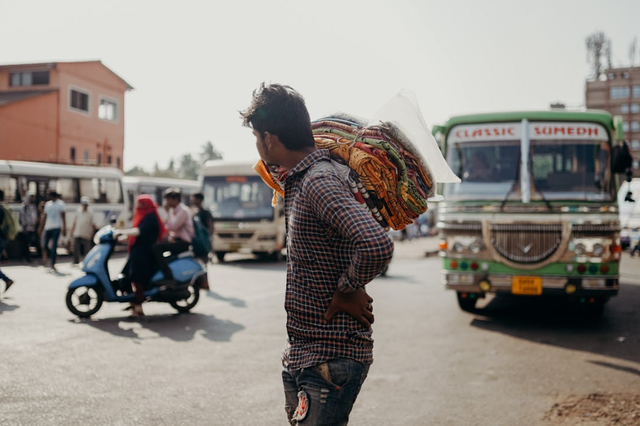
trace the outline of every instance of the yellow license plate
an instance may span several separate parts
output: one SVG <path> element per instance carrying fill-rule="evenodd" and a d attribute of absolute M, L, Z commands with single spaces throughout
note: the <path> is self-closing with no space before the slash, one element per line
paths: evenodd
<path fill-rule="evenodd" d="M 239 251 L 242 247 L 242 245 L 240 244 L 230 244 L 228 250 L 228 251 L 233 252 Z"/>
<path fill-rule="evenodd" d="M 512 294 L 521 295 L 542 295 L 542 277 L 535 277 L 517 276 L 512 278 Z"/>

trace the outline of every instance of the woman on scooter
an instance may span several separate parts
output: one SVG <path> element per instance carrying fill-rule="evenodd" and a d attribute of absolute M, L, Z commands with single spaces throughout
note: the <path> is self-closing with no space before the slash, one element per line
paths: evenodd
<path fill-rule="evenodd" d="M 149 195 L 139 195 L 136 200 L 133 221 L 133 229 L 119 231 L 124 235 L 129 235 L 129 250 L 128 273 L 135 290 L 135 302 L 132 306 L 132 317 L 144 316 L 142 308 L 145 286 L 158 269 L 158 265 L 154 256 L 153 246 L 165 237 L 166 231 L 158 213 L 157 206 Z"/>

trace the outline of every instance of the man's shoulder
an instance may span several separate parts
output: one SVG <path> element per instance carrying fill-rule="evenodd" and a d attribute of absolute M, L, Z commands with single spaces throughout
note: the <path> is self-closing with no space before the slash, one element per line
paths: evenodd
<path fill-rule="evenodd" d="M 316 186 L 325 186 L 330 180 L 340 185 L 347 185 L 350 169 L 345 165 L 340 164 L 335 161 L 331 160 L 329 161 L 320 161 L 312 165 L 309 169 L 303 181 L 303 187 Z"/>

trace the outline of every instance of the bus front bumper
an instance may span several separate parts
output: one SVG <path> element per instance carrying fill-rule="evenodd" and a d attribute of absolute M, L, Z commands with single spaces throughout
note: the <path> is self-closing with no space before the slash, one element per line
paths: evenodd
<path fill-rule="evenodd" d="M 605 276 L 591 275 L 582 277 L 548 276 L 541 276 L 542 295 L 575 295 L 587 297 L 610 297 L 616 295 L 619 289 L 618 276 Z M 509 274 L 478 274 L 443 271 L 443 283 L 447 289 L 454 290 L 458 292 L 482 294 L 486 293 L 505 294 L 513 294 L 513 281 L 521 276 Z"/>

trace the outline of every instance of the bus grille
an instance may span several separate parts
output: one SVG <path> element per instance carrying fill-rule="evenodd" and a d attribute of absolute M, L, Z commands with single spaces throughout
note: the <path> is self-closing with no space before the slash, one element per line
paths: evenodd
<path fill-rule="evenodd" d="M 572 227 L 572 233 L 575 238 L 581 238 L 598 237 L 611 238 L 613 234 L 620 232 L 620 225 L 617 223 L 610 223 L 594 224 L 589 223 L 585 224 L 574 224 Z"/>
<path fill-rule="evenodd" d="M 506 259 L 515 263 L 526 264 L 533 264 L 541 262 L 552 256 L 558 249 L 562 241 L 562 225 L 558 223 L 542 224 L 518 223 L 510 224 L 491 224 L 489 228 L 490 230 L 490 239 L 493 246 L 498 253 Z"/>

